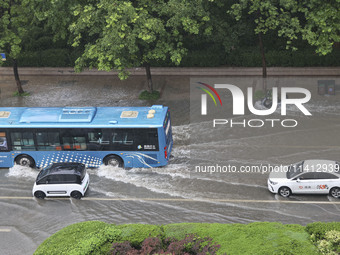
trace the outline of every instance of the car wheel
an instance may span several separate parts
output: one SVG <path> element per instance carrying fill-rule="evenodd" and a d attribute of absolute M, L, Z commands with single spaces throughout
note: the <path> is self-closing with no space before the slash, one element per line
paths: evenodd
<path fill-rule="evenodd" d="M 46 195 L 43 191 L 36 191 L 34 194 L 35 197 L 39 199 L 43 199 L 47 196 Z"/>
<path fill-rule="evenodd" d="M 338 187 L 333 187 L 330 191 L 330 195 L 335 198 L 340 198 L 340 188 Z"/>
<path fill-rule="evenodd" d="M 17 157 L 15 161 L 16 163 L 17 164 L 23 166 L 29 167 L 33 167 L 35 166 L 35 162 L 34 161 L 31 157 L 26 155 L 22 155 L 22 156 Z"/>
<path fill-rule="evenodd" d="M 78 191 L 72 191 L 70 195 L 72 196 L 70 197 L 77 199 L 81 199 L 82 198 L 82 194 Z"/>
<path fill-rule="evenodd" d="M 105 162 L 104 160 L 105 165 L 107 165 L 115 167 L 123 167 L 123 160 L 119 157 L 114 155 L 110 155 L 112 156 L 108 156 L 105 160 Z"/>
<path fill-rule="evenodd" d="M 292 193 L 290 189 L 291 188 L 285 187 L 281 187 L 279 190 L 279 194 L 283 197 L 289 197 Z"/>

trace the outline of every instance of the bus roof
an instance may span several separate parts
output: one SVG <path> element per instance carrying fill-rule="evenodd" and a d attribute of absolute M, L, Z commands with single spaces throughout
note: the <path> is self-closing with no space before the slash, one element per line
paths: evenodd
<path fill-rule="evenodd" d="M 101 128 L 152 127 L 158 127 L 163 126 L 163 122 L 169 108 L 161 105 L 154 105 L 150 107 L 63 107 L 46 107 L 38 108 L 16 107 L 0 107 L 0 128 L 79 128 L 84 127 Z"/>

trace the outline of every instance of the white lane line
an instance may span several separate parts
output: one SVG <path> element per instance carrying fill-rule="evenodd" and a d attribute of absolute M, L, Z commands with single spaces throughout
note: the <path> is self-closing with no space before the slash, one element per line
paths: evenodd
<path fill-rule="evenodd" d="M 0 232 L 11 232 L 11 229 L 1 229 L 0 227 Z"/>
<path fill-rule="evenodd" d="M 279 203 L 286 204 L 329 204 L 333 205 L 336 204 L 340 204 L 340 201 L 304 201 L 282 200 L 252 200 L 230 199 L 200 199 L 170 198 L 137 198 L 133 197 L 129 198 L 109 198 L 101 197 L 103 198 L 97 197 L 85 197 L 81 200 L 88 201 L 145 201 L 168 202 L 217 202 L 240 203 L 272 203 L 281 204 Z M 34 200 L 34 197 L 20 197 L 0 196 L 0 200 Z M 51 198 L 49 199 L 64 200 L 68 200 L 71 198 Z"/>

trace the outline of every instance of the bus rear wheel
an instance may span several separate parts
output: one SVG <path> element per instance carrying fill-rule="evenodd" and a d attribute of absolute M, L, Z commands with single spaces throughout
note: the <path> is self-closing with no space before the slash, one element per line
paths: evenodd
<path fill-rule="evenodd" d="M 15 160 L 16 164 L 23 166 L 30 167 L 32 167 L 32 169 L 35 165 L 35 161 L 30 156 L 26 155 L 20 155 L 22 156 L 18 156 Z"/>
<path fill-rule="evenodd" d="M 109 166 L 118 167 L 123 167 L 123 161 L 119 156 L 113 155 L 109 155 L 111 156 L 107 156 L 104 160 L 104 164 Z"/>

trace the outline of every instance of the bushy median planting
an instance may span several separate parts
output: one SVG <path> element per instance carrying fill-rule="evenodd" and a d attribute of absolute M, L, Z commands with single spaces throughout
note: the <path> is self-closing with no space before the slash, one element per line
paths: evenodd
<path fill-rule="evenodd" d="M 59 231 L 44 241 L 34 253 L 36 254 L 124 254 L 123 250 L 130 250 L 132 254 L 165 254 L 169 249 L 178 249 L 180 255 L 184 252 L 191 254 L 210 254 L 204 251 L 213 251 L 218 254 L 338 254 L 340 239 L 340 223 L 316 223 L 310 224 L 306 227 L 299 225 L 286 225 L 279 223 L 262 222 L 246 224 L 227 224 L 187 223 L 171 224 L 162 226 L 137 224 L 114 225 L 96 221 L 73 224 Z"/>
<path fill-rule="evenodd" d="M 317 222 L 316 223 L 312 223 L 307 225 L 306 227 L 306 231 L 311 235 L 311 241 L 316 245 L 318 249 L 321 254 L 333 255 L 337 255 L 340 254 L 340 222 L 331 222 L 327 223 Z"/>

